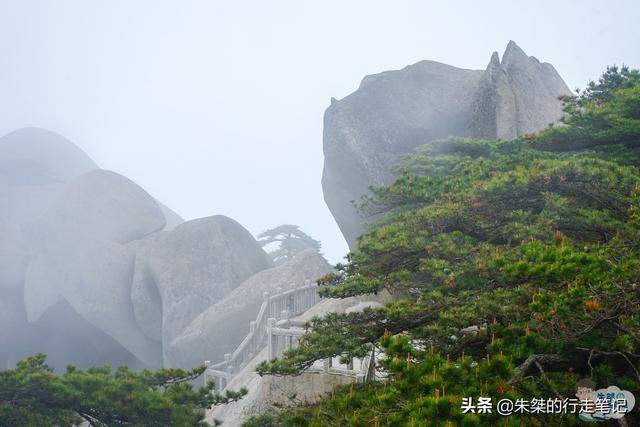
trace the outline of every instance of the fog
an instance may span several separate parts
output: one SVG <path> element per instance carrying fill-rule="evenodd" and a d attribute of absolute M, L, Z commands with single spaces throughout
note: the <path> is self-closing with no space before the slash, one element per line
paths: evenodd
<path fill-rule="evenodd" d="M 481 2 L 373 1 L 227 1 L 129 1 L 3 0 L 0 4 L 0 135 L 28 125 L 54 130 L 75 142 L 100 166 L 124 174 L 187 219 L 222 213 L 235 219 L 255 234 L 281 223 L 295 223 L 322 243 L 327 259 L 338 262 L 348 248 L 323 200 L 320 179 L 322 171 L 322 117 L 331 97 L 342 98 L 357 88 L 362 76 L 431 59 L 466 68 L 484 69 L 493 50 L 502 51 L 511 38 L 529 54 L 553 64 L 571 88 L 580 87 L 612 63 L 640 66 L 639 3 L 592 1 Z M 623 15 L 614 13 L 619 8 L 629 11 Z"/>

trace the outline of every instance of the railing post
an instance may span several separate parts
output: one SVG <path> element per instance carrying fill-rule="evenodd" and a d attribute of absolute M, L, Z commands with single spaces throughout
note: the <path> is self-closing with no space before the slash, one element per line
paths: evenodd
<path fill-rule="evenodd" d="M 226 373 L 224 373 L 220 375 L 218 375 L 218 380 L 216 383 L 216 387 L 218 391 L 218 393 L 222 393 L 223 391 L 228 385 L 231 380 L 233 373 L 234 368 L 232 365 L 228 365 L 226 369 Z"/>
<path fill-rule="evenodd" d="M 227 352 L 224 356 L 225 364 L 228 370 L 229 365 L 230 366 L 232 354 L 228 353 Z"/>
<path fill-rule="evenodd" d="M 305 291 L 304 292 L 304 297 L 305 311 L 311 307 L 312 305 L 310 299 L 310 295 L 308 287 L 310 283 L 310 279 L 306 279 L 304 282 Z"/>
<path fill-rule="evenodd" d="M 269 302 L 270 294 L 268 291 L 264 291 L 263 294 L 263 299 L 267 304 L 266 311 L 265 309 L 265 314 L 268 318 L 270 315 L 270 306 Z"/>
<path fill-rule="evenodd" d="M 272 330 L 275 325 L 276 321 L 276 319 L 272 317 L 271 317 L 267 319 L 267 330 L 268 352 L 268 356 L 269 360 L 275 359 L 274 343 Z"/>
<path fill-rule="evenodd" d="M 289 310 L 293 315 L 298 314 L 295 304 L 296 297 L 296 293 L 295 291 L 291 293 L 287 299 L 287 310 Z M 290 285 L 290 289 L 295 289 L 295 283 L 291 283 Z"/>
<path fill-rule="evenodd" d="M 204 385 L 206 388 L 208 381 L 208 373 L 207 371 L 210 364 L 210 361 L 206 360 L 204 361 L 205 369 L 203 376 Z"/>
<path fill-rule="evenodd" d="M 251 336 L 250 344 L 249 348 L 251 354 L 256 352 L 256 334 L 257 336 L 256 329 L 256 322 L 254 321 L 250 321 L 250 332 L 249 332 Z"/>
<path fill-rule="evenodd" d="M 210 361 L 205 361 L 206 368 L 203 377 L 205 383 L 213 378 L 219 379 L 216 383 L 216 389 L 223 390 L 232 378 L 235 370 L 240 370 L 266 345 L 268 349 L 268 356 L 270 360 L 280 357 L 284 350 L 292 348 L 298 344 L 299 336 L 292 331 L 279 331 L 276 335 L 274 332 L 278 319 L 289 320 L 314 306 L 319 300 L 317 286 L 311 286 L 311 280 L 305 280 L 305 286 L 296 288 L 291 283 L 291 289 L 285 293 L 281 286 L 271 292 L 263 291 L 263 303 L 260 309 L 259 315 L 254 321 L 250 321 L 250 331 L 242 347 L 238 346 L 235 351 L 224 355 L 224 362 L 215 364 L 215 369 L 211 369 Z M 331 358 L 323 360 L 324 369 L 328 371 L 332 364 Z M 292 322 L 282 322 L 290 328 Z"/>

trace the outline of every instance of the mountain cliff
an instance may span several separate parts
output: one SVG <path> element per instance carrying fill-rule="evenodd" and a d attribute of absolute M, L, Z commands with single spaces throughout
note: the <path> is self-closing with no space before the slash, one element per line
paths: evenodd
<path fill-rule="evenodd" d="M 561 115 L 561 103 L 558 97 L 572 93 L 552 66 L 528 55 L 511 40 L 500 60 L 496 51 L 485 70 L 467 70 L 432 61 L 423 61 L 396 71 L 389 71 L 365 77 L 356 91 L 341 100 L 333 99 L 324 116 L 323 148 L 325 157 L 322 183 L 325 200 L 351 249 L 355 249 L 356 240 L 363 230 L 363 220 L 354 207 L 371 185 L 380 186 L 389 184 L 395 176 L 393 169 L 399 156 L 411 152 L 414 148 L 434 140 L 451 136 L 497 138 L 512 138 L 537 131 L 558 120 Z"/>

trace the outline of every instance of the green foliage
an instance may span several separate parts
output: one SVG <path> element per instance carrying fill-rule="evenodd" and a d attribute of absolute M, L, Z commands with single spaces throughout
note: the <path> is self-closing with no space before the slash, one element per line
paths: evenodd
<path fill-rule="evenodd" d="M 311 248 L 320 253 L 321 243 L 305 233 L 296 225 L 285 224 L 265 231 L 258 235 L 258 241 L 263 248 L 273 243 L 277 243 L 277 248 L 269 252 L 276 266 L 291 259 L 297 254 L 306 249 Z"/>
<path fill-rule="evenodd" d="M 374 189 L 373 196 L 362 204 L 363 211 L 378 218 L 373 228 L 359 239 L 359 251 L 349 254 L 346 262 L 320 281 L 322 296 L 342 298 L 388 290 L 396 300 L 380 308 L 313 319 L 298 348 L 289 351 L 282 360 L 266 362 L 258 367 L 260 374 L 296 374 L 318 359 L 341 354 L 360 356 L 376 346 L 386 353 L 382 366 L 389 374 L 389 382 L 344 387 L 315 405 L 286 411 L 277 420 L 283 425 L 493 425 L 571 425 L 578 422 L 573 416 L 517 417 L 461 414 L 461 397 L 572 397 L 578 379 L 588 376 L 600 386 L 618 385 L 640 395 L 640 164 L 635 150 L 640 142 L 640 77 L 636 70 L 609 68 L 598 83 L 592 83 L 579 96 L 565 99 L 565 125 L 551 128 L 538 135 L 511 141 L 453 139 L 427 144 L 402 161 L 400 177 L 388 187 Z"/>
<path fill-rule="evenodd" d="M 562 121 L 566 126 L 552 127 L 542 132 L 534 138 L 534 144 L 541 148 L 552 150 L 570 150 L 593 147 L 603 145 L 624 143 L 631 147 L 637 148 L 639 143 L 637 138 L 640 133 L 640 84 L 640 72 L 636 70 L 631 70 L 624 66 L 620 68 L 613 66 L 607 69 L 598 82 L 590 82 L 585 90 L 577 95 L 564 98 L 564 107 L 565 115 Z"/>
<path fill-rule="evenodd" d="M 94 426 L 128 425 L 135 426 L 164 425 L 179 426 L 206 426 L 204 410 L 212 406 L 237 400 L 246 394 L 246 390 L 218 395 L 212 393 L 214 383 L 194 390 L 190 383 L 204 372 L 204 367 L 189 371 L 178 369 L 160 369 L 154 372 L 146 370 L 134 372 L 125 367 L 121 367 L 114 371 L 108 366 L 90 368 L 83 370 L 70 366 L 63 375 L 57 375 L 45 364 L 45 355 L 39 354 L 18 362 L 16 369 L 0 370 L 0 426 L 44 426 L 55 425 L 66 426 L 79 425 L 83 420 Z"/>

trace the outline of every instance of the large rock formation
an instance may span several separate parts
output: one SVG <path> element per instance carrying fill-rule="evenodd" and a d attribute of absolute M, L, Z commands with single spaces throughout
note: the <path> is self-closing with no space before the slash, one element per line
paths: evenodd
<path fill-rule="evenodd" d="M 108 363 L 114 365 L 126 364 L 133 368 L 162 366 L 163 344 L 171 341 L 198 315 L 255 273 L 272 266 L 271 260 L 247 231 L 233 220 L 220 216 L 185 222 L 175 212 L 157 201 L 135 183 L 117 173 L 102 170 L 79 149 L 63 137 L 41 129 L 27 128 L 0 138 L 0 311 L 0 367 L 9 366 L 19 359 L 37 352 L 45 352 L 51 364 L 59 369 L 69 363 L 84 366 Z"/>
<path fill-rule="evenodd" d="M 248 231 L 235 221 L 221 215 L 185 222 L 171 231 L 158 233 L 127 245 L 136 253 L 136 258 L 131 297 L 137 321 L 146 335 L 153 339 L 160 339 L 164 345 L 165 366 L 186 366 L 181 358 L 172 359 L 166 348 L 198 315 L 217 302 L 251 276 L 260 271 L 272 266 L 271 260 Z"/>
<path fill-rule="evenodd" d="M 166 223 L 162 210 L 151 196 L 133 182 L 116 173 L 98 169 L 83 174 L 68 183 L 42 215 L 30 224 L 23 226 L 28 242 L 30 257 L 24 281 L 24 303 L 27 321 L 37 323 L 50 309 L 60 310 L 60 303 L 72 310 L 82 319 L 112 338 L 147 366 L 162 366 L 160 345 L 144 335 L 134 319 L 130 293 L 134 264 L 134 253 L 120 245 L 162 229 Z"/>
<path fill-rule="evenodd" d="M 162 212 L 165 218 L 166 223 L 163 230 L 168 231 L 172 230 L 179 225 L 184 222 L 184 219 L 171 209 L 165 205 L 158 201 L 156 201 Z"/>
<path fill-rule="evenodd" d="M 434 140 L 454 136 L 511 138 L 540 130 L 561 117 L 561 103 L 557 97 L 571 93 L 553 66 L 526 55 L 514 42 L 510 41 L 500 62 L 497 52 L 493 54 L 486 70 L 466 70 L 432 61 L 423 61 L 396 71 L 389 71 L 365 77 L 357 91 L 338 101 L 334 99 L 325 113 L 323 144 L 325 158 L 322 182 L 325 200 L 351 248 L 355 249 L 356 240 L 363 230 L 363 222 L 352 202 L 358 202 L 371 185 L 379 186 L 389 184 L 394 178 L 393 168 L 399 156 L 410 152 L 418 146 Z"/>
<path fill-rule="evenodd" d="M 20 288 L 24 278 L 24 274 L 28 261 L 28 253 L 21 227 L 14 223 L 0 219 L 0 293 L 4 289 L 15 289 Z"/>
<path fill-rule="evenodd" d="M 64 137 L 46 130 L 35 128 L 25 128 L 13 132 L 0 138 L 0 218 L 17 224 L 25 224 L 35 219 L 45 211 L 67 182 L 84 173 L 99 168 L 85 153 Z"/>
<path fill-rule="evenodd" d="M 79 237 L 117 243 L 126 243 L 161 230 L 165 227 L 166 221 L 162 210 L 156 201 L 143 189 L 122 175 L 107 170 L 95 170 L 84 174 L 70 182 L 52 203 L 42 216 L 28 228 L 33 229 L 45 229 L 50 233 L 54 233 L 62 241 Z M 47 236 L 36 236 L 35 237 L 38 246 Z"/>
<path fill-rule="evenodd" d="M 144 335 L 136 322 L 130 297 L 131 281 L 134 265 L 134 254 L 117 244 L 94 240 L 77 238 L 68 240 L 49 240 L 46 249 L 39 252 L 30 263 L 26 274 L 24 296 L 27 319 L 33 324 L 62 302 L 92 326 L 108 335 L 148 367 L 162 367 L 160 343 L 153 341 Z"/>
<path fill-rule="evenodd" d="M 273 268 L 261 271 L 249 278 L 222 299 L 210 307 L 192 321 L 190 325 L 171 343 L 168 349 L 172 360 L 180 361 L 183 366 L 196 366 L 205 360 L 222 361 L 225 353 L 232 353 L 249 331 L 249 322 L 254 320 L 263 301 L 264 291 L 273 294 L 302 286 L 308 281 L 312 283 L 318 278 L 331 271 L 331 267 L 324 258 L 313 249 L 308 249 L 296 255 L 292 260 Z"/>

